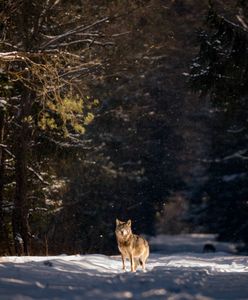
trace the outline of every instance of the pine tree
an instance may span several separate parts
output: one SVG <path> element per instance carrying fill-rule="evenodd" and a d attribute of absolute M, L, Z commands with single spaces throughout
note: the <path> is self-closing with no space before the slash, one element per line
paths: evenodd
<path fill-rule="evenodd" d="M 200 42 L 200 49 L 199 54 L 194 60 L 191 67 L 190 82 L 193 89 L 204 95 L 208 94 L 212 106 L 209 112 L 212 133 L 211 142 L 211 155 L 205 161 L 210 164 L 208 181 L 200 193 L 203 200 L 201 204 L 196 200 L 194 206 L 201 215 L 199 222 L 204 225 L 207 230 L 220 233 L 220 238 L 236 240 L 242 240 L 248 242 L 247 236 L 248 228 L 247 218 L 248 214 L 247 208 L 248 184 L 248 166 L 247 162 L 248 156 L 247 140 L 248 126 L 247 121 L 248 99 L 248 43 L 247 16 L 247 5 L 240 0 L 236 7 L 228 8 L 229 15 L 225 17 L 225 11 L 220 13 L 210 0 L 206 28 L 200 32 L 199 38 Z M 194 196 L 199 199 L 200 194 Z"/>

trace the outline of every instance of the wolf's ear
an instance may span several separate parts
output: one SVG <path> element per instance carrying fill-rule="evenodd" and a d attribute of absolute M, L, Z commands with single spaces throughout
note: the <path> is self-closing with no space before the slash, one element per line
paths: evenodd
<path fill-rule="evenodd" d="M 131 227 L 131 221 L 130 218 L 127 222 L 127 225 Z"/>
<path fill-rule="evenodd" d="M 121 223 L 120 222 L 116 217 L 116 224 L 117 226 Z"/>

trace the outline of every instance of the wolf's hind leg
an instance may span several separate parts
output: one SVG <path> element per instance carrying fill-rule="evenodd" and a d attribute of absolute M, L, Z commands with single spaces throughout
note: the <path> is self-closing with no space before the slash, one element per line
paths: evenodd
<path fill-rule="evenodd" d="M 143 271 L 145 271 L 145 259 L 144 261 L 142 257 L 141 259 L 140 257 L 139 262 L 141 266 Z"/>
<path fill-rule="evenodd" d="M 149 254 L 149 249 L 146 249 L 145 253 L 139 258 L 140 263 L 142 267 L 143 271 L 146 271 L 146 265 L 145 267 Z"/>
<path fill-rule="evenodd" d="M 140 264 L 140 259 L 138 258 L 134 258 L 134 267 L 136 271 L 137 268 Z"/>

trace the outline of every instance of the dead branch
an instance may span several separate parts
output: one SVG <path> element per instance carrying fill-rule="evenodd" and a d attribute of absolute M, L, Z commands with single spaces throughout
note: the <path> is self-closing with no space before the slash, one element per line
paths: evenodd
<path fill-rule="evenodd" d="M 57 43 L 57 42 L 75 34 L 83 32 L 92 28 L 96 26 L 109 20 L 110 18 L 108 17 L 106 17 L 93 23 L 87 26 L 83 25 L 80 25 L 75 28 L 57 36 L 40 46 L 42 47 L 39 48 L 44 49 L 48 47 Z"/>
<path fill-rule="evenodd" d="M 113 46 L 116 44 L 113 42 L 101 42 L 91 39 L 86 39 L 82 40 L 77 40 L 64 43 L 61 43 L 57 45 L 52 46 L 52 48 L 55 47 L 63 48 L 64 47 L 68 47 L 74 45 L 78 45 L 84 43 L 86 43 L 92 45 L 96 45 L 104 47 L 109 46 Z"/>

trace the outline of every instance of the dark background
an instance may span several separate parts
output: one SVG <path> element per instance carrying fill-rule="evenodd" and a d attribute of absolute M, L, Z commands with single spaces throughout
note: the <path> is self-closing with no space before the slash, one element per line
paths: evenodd
<path fill-rule="evenodd" d="M 245 246 L 239 251 L 245 251 L 248 240 L 248 185 L 247 111 L 248 49 L 248 26 L 246 1 L 165 0 L 129 1 L 59 1 L 56 5 L 48 7 L 38 1 L 1 1 L 0 53 L 16 51 L 25 57 L 24 62 L 15 58 L 5 59 L 0 57 L 0 84 L 1 88 L 0 109 L 0 218 L 1 255 L 20 254 L 93 253 L 116 253 L 114 231 L 116 218 L 123 220 L 132 219 L 133 231 L 147 235 L 204 232 L 217 233 L 222 240 L 240 242 Z M 44 92 L 43 86 L 59 85 L 64 77 L 64 70 L 77 66 L 74 56 L 64 59 L 65 51 L 81 56 L 87 67 L 83 72 L 78 71 L 71 74 L 59 89 L 61 98 L 56 102 L 56 95 L 51 92 Z M 71 35 L 51 44 L 46 42 L 80 25 L 87 26 L 108 16 L 108 21 L 86 28 L 81 34 Z M 80 95 L 84 102 L 83 116 L 79 108 L 72 109 L 73 101 Z M 70 109 L 65 104 L 65 95 L 71 95 Z M 37 75 L 37 65 L 49 66 Z M 57 71 L 57 77 L 49 73 L 50 67 Z M 87 118 L 88 112 L 95 116 L 91 123 Z M 78 124 L 83 120 L 85 134 Z M 79 119 L 77 124 L 69 114 Z"/>

